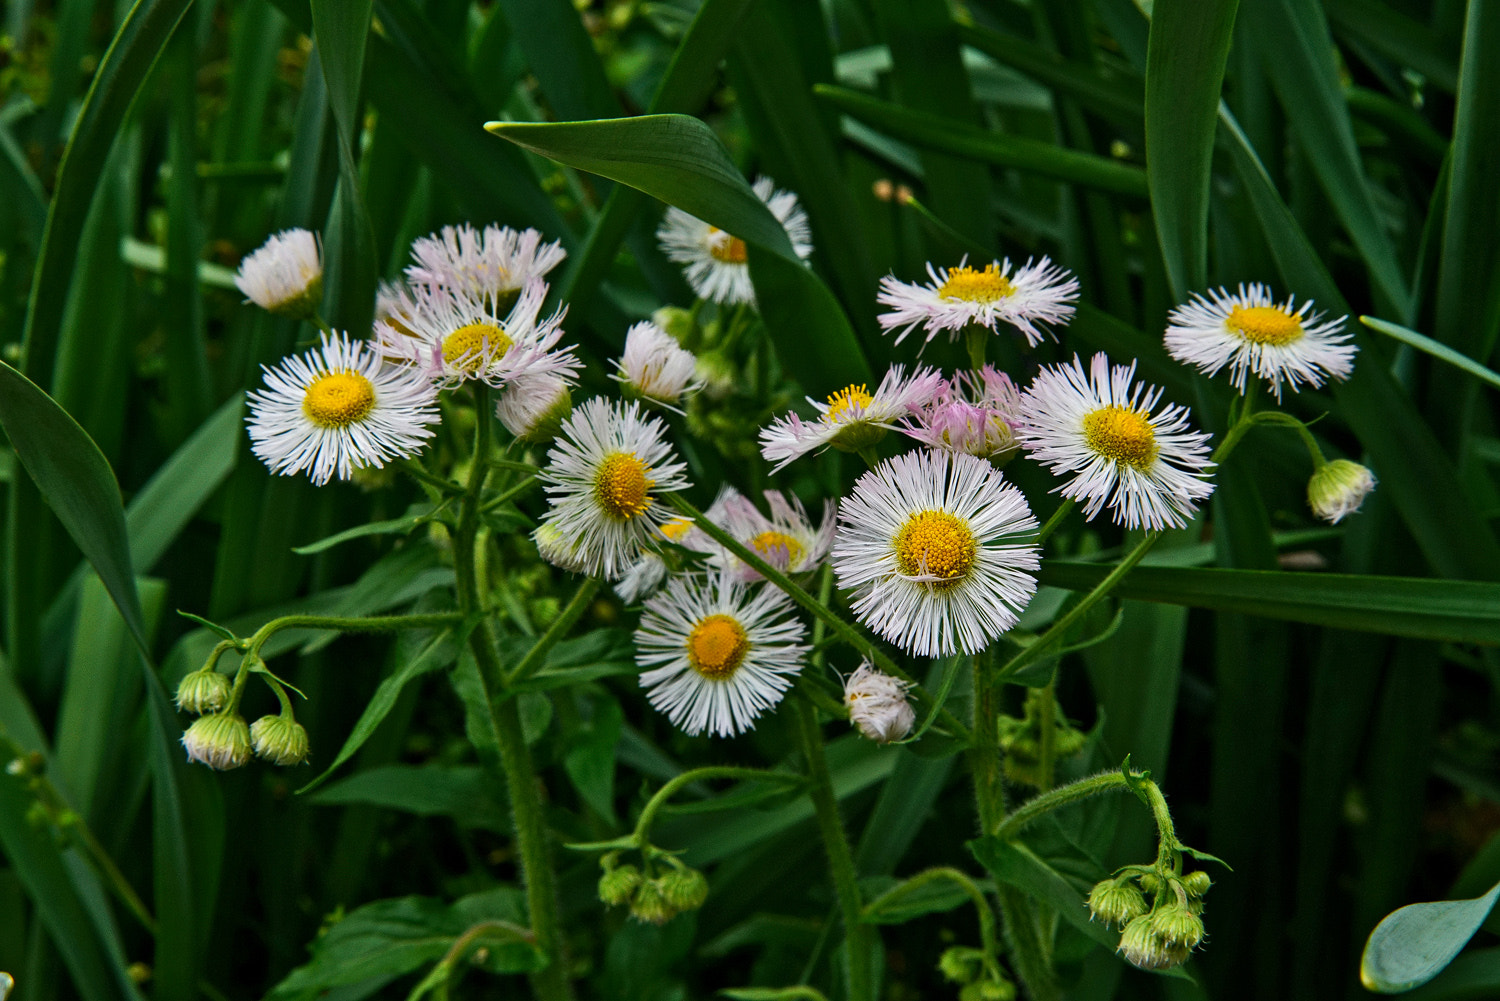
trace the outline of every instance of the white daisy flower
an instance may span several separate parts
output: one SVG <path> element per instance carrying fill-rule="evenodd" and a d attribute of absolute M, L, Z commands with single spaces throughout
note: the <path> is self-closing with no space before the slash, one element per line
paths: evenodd
<path fill-rule="evenodd" d="M 985 364 L 977 378 L 967 370 L 959 372 L 932 401 L 903 419 L 899 431 L 931 448 L 968 454 L 990 459 L 998 465 L 1003 465 L 1019 447 L 1012 426 L 1019 408 L 1020 393 L 1010 378 Z"/>
<path fill-rule="evenodd" d="M 562 423 L 572 412 L 571 394 L 567 383 L 556 374 L 522 374 L 510 382 L 496 404 L 496 416 L 517 440 L 527 443 L 544 443 L 553 440 L 561 429 Z"/>
<path fill-rule="evenodd" d="M 694 518 L 676 517 L 662 524 L 650 548 L 645 549 L 614 586 L 617 595 L 628 604 L 642 600 L 658 590 L 671 571 L 663 551 L 667 548 L 664 543 L 695 553 L 709 556 L 715 565 L 723 565 L 727 558 L 721 546 L 703 531 Z M 724 484 L 704 515 L 705 520 L 716 525 L 724 525 L 729 519 L 729 510 L 738 505 L 748 503 L 733 485 Z"/>
<path fill-rule="evenodd" d="M 1194 293 L 1188 303 L 1173 309 L 1165 335 L 1166 348 L 1171 356 L 1212 376 L 1228 365 L 1232 384 L 1243 394 L 1248 372 L 1268 381 L 1279 402 L 1284 379 L 1294 393 L 1302 382 L 1318 388 L 1327 376 L 1343 381 L 1351 373 L 1357 348 L 1350 333 L 1342 331 L 1346 317 L 1325 321 L 1321 312 L 1313 312 L 1311 299 L 1294 309 L 1295 300 L 1290 295 L 1284 304 L 1276 304 L 1268 287 L 1256 282 L 1248 286 L 1241 284 L 1233 295 L 1221 287 L 1205 297 Z"/>
<path fill-rule="evenodd" d="M 1190 430 L 1186 408 L 1170 404 L 1154 417 L 1151 413 L 1162 396 L 1162 389 L 1131 384 L 1136 364 L 1111 367 L 1105 354 L 1095 354 L 1087 374 L 1076 354 L 1072 364 L 1044 367 L 1023 397 L 1016 431 L 1025 450 L 1057 474 L 1076 473 L 1075 477 L 1054 491 L 1085 504 L 1085 514 L 1090 520 L 1107 504 L 1112 508 L 1113 520 L 1129 529 L 1183 527 L 1196 510 L 1197 504 L 1211 495 L 1215 486 L 1209 481 L 1208 434 Z"/>
<path fill-rule="evenodd" d="M 543 243 L 541 234 L 535 229 L 520 231 L 492 224 L 480 232 L 466 223 L 457 227 L 445 226 L 438 232 L 414 241 L 410 252 L 415 262 L 405 269 L 407 280 L 414 286 L 431 290 L 441 288 L 487 302 L 496 312 L 503 312 L 532 281 L 541 279 L 567 257 L 559 242 Z"/>
<path fill-rule="evenodd" d="M 539 547 L 554 531 L 558 540 L 548 548 L 567 553 L 567 563 L 555 561 L 562 567 L 613 580 L 621 576 L 670 516 L 657 501 L 657 494 L 685 489 L 689 485 L 664 436 L 666 428 L 658 418 L 642 416 L 637 403 L 613 404 L 601 398 L 587 400 L 563 423 L 561 435 L 548 454 L 549 464 L 539 475 L 553 503 L 536 534 Z"/>
<path fill-rule="evenodd" d="M 778 419 L 759 432 L 763 457 L 776 463 L 772 471 L 779 469 L 803 454 L 830 445 L 845 451 L 856 451 L 874 445 L 896 421 L 929 402 L 943 387 L 944 381 L 940 373 L 925 367 L 919 368 L 907 379 L 901 365 L 891 367 L 873 395 L 864 384 L 853 384 L 829 396 L 825 404 L 806 398 L 819 412 L 818 420 L 804 422 L 794 413 Z"/>
<path fill-rule="evenodd" d="M 882 279 L 877 301 L 895 310 L 878 318 L 885 330 L 900 328 L 897 344 L 919 325 L 925 330 L 928 343 L 939 331 L 948 331 L 950 341 L 971 324 L 995 331 L 999 322 L 1012 325 L 1024 334 L 1030 347 L 1052 334 L 1045 325 L 1065 325 L 1073 316 L 1079 292 L 1079 282 L 1067 269 L 1054 265 L 1045 255 L 1038 263 L 1031 259 L 1013 273 L 1010 260 L 994 260 L 980 271 L 963 263 L 953 269 L 935 269 L 930 262 L 926 265 L 931 280 L 928 284 L 904 283 L 889 275 Z"/>
<path fill-rule="evenodd" d="M 498 389 L 523 376 L 550 375 L 569 383 L 582 364 L 572 353 L 573 345 L 558 348 L 566 306 L 545 319 L 538 318 L 548 288 L 539 278 L 530 282 L 504 317 L 493 308 L 492 301 L 441 288 L 416 288 L 408 303 L 393 297 L 390 303 L 393 314 L 375 325 L 375 336 L 381 351 L 394 360 L 423 369 L 441 388 L 452 388 L 469 379 L 478 379 Z"/>
<path fill-rule="evenodd" d="M 308 319 L 315 314 L 321 297 L 323 267 L 319 242 L 314 233 L 298 228 L 283 231 L 270 237 L 265 244 L 243 259 L 234 282 L 248 300 L 273 313 L 297 319 Z"/>
<path fill-rule="evenodd" d="M 761 513 L 751 501 L 736 492 L 716 523 L 772 566 L 784 572 L 799 573 L 813 570 L 820 566 L 831 546 L 836 528 L 836 506 L 833 501 L 825 501 L 820 526 L 814 527 L 801 501 L 773 489 L 763 492 L 770 511 L 769 517 Z M 763 579 L 759 573 L 726 551 L 718 550 L 718 560 L 725 570 L 746 582 Z"/>
<path fill-rule="evenodd" d="M 381 467 L 393 458 L 415 455 L 433 434 L 426 426 L 440 421 L 433 385 L 420 372 L 387 364 L 372 346 L 338 333 L 323 336 L 320 346 L 300 356 L 287 357 L 275 368 L 264 367 L 265 390 L 249 392 L 247 424 L 254 454 L 277 474 L 290 475 L 307 469 L 314 484 L 323 485 L 334 475 L 348 480 L 356 467 Z"/>
<path fill-rule="evenodd" d="M 844 699 L 852 724 L 867 738 L 882 744 L 905 738 L 915 724 L 915 713 L 907 700 L 907 692 L 911 684 L 873 669 L 869 661 L 864 661 L 845 683 Z"/>
<path fill-rule="evenodd" d="M 1039 529 L 1023 495 L 987 461 L 970 455 L 922 450 L 884 461 L 858 479 L 852 495 L 841 503 L 832 560 L 840 587 L 853 589 L 852 607 L 859 620 L 908 653 L 926 657 L 979 652 L 1013 626 L 1035 591 L 1040 549 L 1025 537 Z"/>
<path fill-rule="evenodd" d="M 696 736 L 706 730 L 717 736 L 731 736 L 751 729 L 757 716 L 778 704 L 801 667 L 809 648 L 802 644 L 806 629 L 792 614 L 792 600 L 775 588 L 763 586 L 751 592 L 727 575 L 676 577 L 662 594 L 648 601 L 635 637 L 638 663 L 644 670 L 639 680 L 651 704 L 687 733 Z"/>
<path fill-rule="evenodd" d="M 678 341 L 654 322 L 644 321 L 629 327 L 622 357 L 616 361 L 617 372 L 612 376 L 627 389 L 645 400 L 674 410 L 683 396 L 692 394 L 703 386 L 703 380 L 696 378 L 696 358 L 692 353 L 682 348 Z"/>
<path fill-rule="evenodd" d="M 1366 498 L 1375 489 L 1376 481 L 1371 471 L 1363 465 L 1344 459 L 1336 459 L 1322 464 L 1311 477 L 1307 489 L 1309 506 L 1317 517 L 1334 524 L 1350 514 L 1357 512 Z"/>
<path fill-rule="evenodd" d="M 685 277 L 699 298 L 723 304 L 756 303 L 755 293 L 749 274 L 747 249 L 743 240 L 696 218 L 675 207 L 668 207 L 656 234 L 667 257 L 685 266 Z M 762 177 L 753 182 L 753 190 L 782 225 L 798 257 L 805 261 L 812 252 L 811 233 L 807 217 L 795 194 L 777 189 L 770 178 Z"/>

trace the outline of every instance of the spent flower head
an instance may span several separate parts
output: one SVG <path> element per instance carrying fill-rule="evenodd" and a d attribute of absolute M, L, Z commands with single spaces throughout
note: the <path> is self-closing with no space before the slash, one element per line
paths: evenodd
<path fill-rule="evenodd" d="M 907 695 L 910 683 L 875 670 L 867 660 L 859 666 L 845 684 L 844 701 L 849 713 L 851 723 L 867 738 L 883 744 L 905 738 L 915 724 L 915 712 L 908 702 Z"/>
<path fill-rule="evenodd" d="M 644 321 L 635 324 L 628 330 L 623 355 L 615 362 L 617 370 L 613 377 L 621 383 L 627 393 L 645 401 L 675 410 L 683 397 L 698 391 L 704 384 L 696 375 L 696 358 L 692 353 L 682 348 L 677 340 L 654 322 Z"/>

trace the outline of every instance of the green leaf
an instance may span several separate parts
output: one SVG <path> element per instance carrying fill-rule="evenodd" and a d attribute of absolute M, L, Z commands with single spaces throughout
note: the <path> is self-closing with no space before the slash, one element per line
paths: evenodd
<path fill-rule="evenodd" d="M 1119 934 L 1090 919 L 1090 913 L 1086 905 L 1088 888 L 1076 886 L 1055 869 L 1022 844 L 987 836 L 967 842 L 968 848 L 997 881 L 1020 890 L 1036 900 L 1051 907 L 1067 922 L 1107 949 L 1114 951 L 1119 944 Z"/>
<path fill-rule="evenodd" d="M 1153 213 L 1170 284 L 1178 301 L 1186 301 L 1188 292 L 1207 286 L 1207 227 L 1211 165 L 1220 93 L 1239 0 L 1157 0 L 1152 10 L 1145 88 L 1146 157 Z"/>
<path fill-rule="evenodd" d="M 1077 60 L 1070 60 L 1016 36 L 977 25 L 959 25 L 958 32 L 963 42 L 1024 73 L 1058 93 L 1074 100 L 1091 110 L 1137 126 L 1144 120 L 1144 90 L 1141 78 L 1116 69 L 1109 75 Z"/>
<path fill-rule="evenodd" d="M 198 615 L 178 609 L 177 614 L 182 617 L 198 623 L 212 632 L 223 640 L 237 643 L 240 639 L 229 629 Z"/>
<path fill-rule="evenodd" d="M 575 744 L 569 749 L 563 759 L 564 767 L 574 787 L 587 805 L 611 824 L 615 823 L 614 801 L 616 750 L 623 722 L 623 711 L 613 696 L 593 701 L 593 718 L 580 726 L 580 733 Z"/>
<path fill-rule="evenodd" d="M 1440 342 L 1399 325 L 1368 316 L 1362 316 L 1358 319 L 1365 326 L 1409 345 L 1451 365 L 1495 387 L 1500 389 L 1500 374 Z"/>
<path fill-rule="evenodd" d="M 1489 644 L 1500 642 L 1500 584 L 1368 575 L 1323 574 L 1211 568 L 1178 568 L 1139 566 L 1130 571 L 1113 590 L 1117 597 L 1213 609 L 1334 627 L 1426 639 Z M 1112 567 L 1061 560 L 1047 560 L 1038 575 L 1041 584 L 1079 591 L 1090 590 L 1108 574 Z"/>
<path fill-rule="evenodd" d="M 12 445 L 43 497 L 100 577 L 142 652 L 149 653 L 135 582 L 119 488 L 106 459 L 82 428 L 56 403 L 16 369 L 0 361 L 0 421 Z"/>
<path fill-rule="evenodd" d="M 1033 172 L 1050 178 L 1100 190 L 1145 199 L 1148 193 L 1146 174 L 1143 170 L 1099 156 L 1067 149 L 1038 140 L 994 133 L 966 123 L 914 111 L 845 88 L 821 84 L 814 87 L 816 95 L 852 117 L 898 139 L 983 162 Z"/>
<path fill-rule="evenodd" d="M 806 1001 L 826 1001 L 826 997 L 815 988 L 805 985 L 777 988 L 763 987 L 721 988 L 717 993 L 737 1001 Z"/>
<path fill-rule="evenodd" d="M 510 830 L 505 806 L 495 798 L 496 790 L 493 776 L 475 764 L 450 766 L 431 764 L 419 766 L 392 764 L 362 771 L 327 786 L 309 797 L 309 802 L 322 806 L 365 804 L 422 816 L 450 816 L 466 827 L 478 827 L 504 833 Z"/>
<path fill-rule="evenodd" d="M 348 540 L 372 535 L 393 534 L 406 534 L 416 527 L 429 521 L 439 512 L 433 504 L 420 503 L 412 506 L 405 515 L 395 519 L 367 523 L 353 527 L 304 546 L 294 547 L 292 551 L 300 555 L 311 555 L 322 552 Z"/>
<path fill-rule="evenodd" d="M 1371 933 L 1361 958 L 1360 977 L 1366 989 L 1380 993 L 1392 994 L 1407 991 L 1432 979 L 1454 959 L 1484 922 L 1500 896 L 1500 884 L 1496 884 L 1487 894 L 1475 899 L 1411 904 L 1394 911 L 1382 920 Z"/>
<path fill-rule="evenodd" d="M 907 889 L 911 880 L 900 883 L 871 900 L 864 908 L 862 916 L 865 921 L 876 924 L 902 924 L 925 914 L 947 912 L 969 903 L 971 899 L 961 886 L 948 879 L 925 880 L 915 888 Z"/>

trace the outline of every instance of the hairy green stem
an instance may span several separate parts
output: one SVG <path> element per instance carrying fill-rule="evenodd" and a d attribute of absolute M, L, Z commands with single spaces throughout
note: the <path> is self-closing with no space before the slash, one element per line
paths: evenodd
<path fill-rule="evenodd" d="M 1001 978 L 997 955 L 998 942 L 994 913 L 979 886 L 965 873 L 953 867 L 935 867 L 916 874 L 869 903 L 864 910 L 867 915 L 876 913 L 885 905 L 891 904 L 934 882 L 948 880 L 958 885 L 974 904 L 978 916 L 981 946 L 987 972 L 995 979 Z"/>
<path fill-rule="evenodd" d="M 1048 519 L 1042 526 L 1038 533 L 1036 543 L 1039 547 L 1060 525 L 1069 512 L 1076 506 L 1076 501 L 1069 498 L 1064 498 Z"/>
<path fill-rule="evenodd" d="M 1054 669 L 1053 678 L 1040 691 L 1037 708 L 1039 732 L 1038 749 L 1038 788 L 1044 792 L 1053 787 L 1056 752 L 1056 673 Z"/>
<path fill-rule="evenodd" d="M 569 603 L 550 626 L 509 674 L 506 680 L 507 687 L 511 687 L 528 678 L 543 666 L 546 655 L 577 621 L 588 607 L 600 585 L 599 579 L 587 576 L 579 586 Z"/>
<path fill-rule="evenodd" d="M 973 655 L 973 713 L 969 756 L 974 779 L 976 809 L 982 832 L 989 832 L 1004 813 L 997 728 L 998 716 L 993 654 L 989 649 Z"/>
<path fill-rule="evenodd" d="M 675 794 L 687 786 L 699 781 L 718 778 L 748 781 L 763 781 L 801 785 L 805 777 L 753 768 L 732 766 L 707 766 L 684 772 L 670 780 L 653 795 L 642 810 L 632 835 L 638 849 L 649 843 L 649 831 L 658 813 Z"/>
<path fill-rule="evenodd" d="M 248 656 L 258 657 L 260 649 L 275 633 L 286 629 L 299 628 L 353 633 L 384 632 L 421 629 L 454 624 L 462 620 L 462 613 L 453 612 L 359 617 L 349 617 L 306 615 L 288 615 L 271 620 L 258 629 L 244 644 Z"/>

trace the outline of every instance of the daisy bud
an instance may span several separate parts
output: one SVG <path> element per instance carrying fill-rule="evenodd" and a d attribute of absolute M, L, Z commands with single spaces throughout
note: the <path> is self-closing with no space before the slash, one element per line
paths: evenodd
<path fill-rule="evenodd" d="M 849 711 L 851 723 L 867 738 L 883 744 L 902 739 L 911 731 L 915 721 L 915 713 L 907 701 L 906 694 L 910 684 L 874 670 L 867 661 L 861 664 L 846 683 L 844 699 Z"/>
<path fill-rule="evenodd" d="M 1098 920 L 1107 926 L 1124 926 L 1136 918 L 1147 913 L 1148 905 L 1143 895 L 1130 878 L 1104 880 L 1094 886 L 1087 900 L 1092 919 Z"/>
<path fill-rule="evenodd" d="M 728 355 L 718 350 L 711 350 L 697 356 L 695 368 L 695 379 L 702 384 L 702 393 L 711 399 L 720 400 L 732 394 L 741 381 L 741 370 Z"/>
<path fill-rule="evenodd" d="M 688 868 L 670 870 L 658 880 L 667 904 L 676 912 L 695 910 L 702 907 L 708 896 L 709 888 L 706 879 L 700 871 Z"/>
<path fill-rule="evenodd" d="M 1014 984 L 1005 980 L 980 980 L 965 985 L 960 991 L 959 997 L 961 1001 L 1013 1001 L 1016 997 L 1016 989 Z"/>
<path fill-rule="evenodd" d="M 1204 935 L 1204 928 L 1201 918 L 1184 906 L 1172 904 L 1165 907 L 1159 907 L 1148 916 L 1153 931 L 1162 941 L 1170 945 L 1182 947 L 1190 951 L 1202 942 Z"/>
<path fill-rule="evenodd" d="M 613 865 L 614 853 L 610 853 L 602 862 L 605 866 L 605 871 L 598 882 L 598 894 L 601 901 L 610 906 L 618 906 L 629 902 L 642 881 L 642 877 L 638 869 L 633 865 Z"/>
<path fill-rule="evenodd" d="M 281 766 L 301 764 L 307 760 L 310 750 L 307 732 L 303 726 L 290 717 L 269 714 L 257 720 L 250 728 L 250 736 L 254 752 L 262 758 Z"/>
<path fill-rule="evenodd" d="M 522 376 L 511 383 L 497 402 L 496 415 L 505 427 L 521 442 L 539 444 L 552 441 L 560 431 L 563 423 L 572 413 L 572 401 L 568 385 L 559 377 L 548 374 Z"/>
<path fill-rule="evenodd" d="M 1377 484 L 1369 468 L 1348 460 L 1339 459 L 1324 463 L 1315 471 L 1308 484 L 1307 493 L 1309 506 L 1317 517 L 1334 524 L 1346 516 L 1358 511 L 1364 500 Z"/>
<path fill-rule="evenodd" d="M 696 359 L 692 353 L 680 347 L 676 339 L 654 323 L 642 322 L 632 326 L 628 332 L 623 355 L 616 363 L 617 372 L 613 377 L 622 383 L 627 395 L 637 397 L 648 403 L 674 408 L 684 395 L 694 393 L 703 386 L 703 381 L 695 378 Z"/>
<path fill-rule="evenodd" d="M 1185 875 L 1182 881 L 1183 887 L 1190 898 L 1197 899 L 1203 897 L 1213 884 L 1206 871 L 1198 870 Z"/>
<path fill-rule="evenodd" d="M 316 235 L 304 229 L 290 229 L 274 235 L 260 248 L 242 260 L 234 283 L 252 302 L 273 313 L 295 319 L 308 319 L 315 315 L 321 296 L 323 271 L 320 247 Z"/>
<path fill-rule="evenodd" d="M 200 717 L 185 732 L 182 741 L 190 761 L 197 761 L 217 770 L 226 770 L 243 766 L 251 757 L 251 739 L 250 730 L 244 719 L 236 713 L 217 713 Z"/>
<path fill-rule="evenodd" d="M 663 924 L 674 916 L 676 912 L 667 899 L 660 879 L 642 880 L 637 888 L 631 903 L 631 916 L 637 920 L 658 925 Z"/>
<path fill-rule="evenodd" d="M 957 983 L 966 984 L 978 979 L 983 969 L 983 955 L 979 950 L 964 946 L 952 946 L 941 954 L 938 964 L 938 969 L 947 980 Z"/>
<path fill-rule="evenodd" d="M 197 670 L 186 675 L 179 684 L 175 699 L 178 709 L 198 715 L 218 712 L 228 701 L 232 685 L 227 677 L 212 670 Z"/>
<path fill-rule="evenodd" d="M 1134 919 L 1124 928 L 1117 951 L 1132 965 L 1144 970 L 1166 970 L 1180 965 L 1187 959 L 1190 949 L 1163 940 L 1154 929 L 1150 916 L 1142 916 Z"/>
<path fill-rule="evenodd" d="M 691 349 L 697 339 L 698 329 L 696 319 L 692 311 L 674 306 L 663 306 L 652 313 L 651 321 L 675 339 L 681 346 Z"/>

